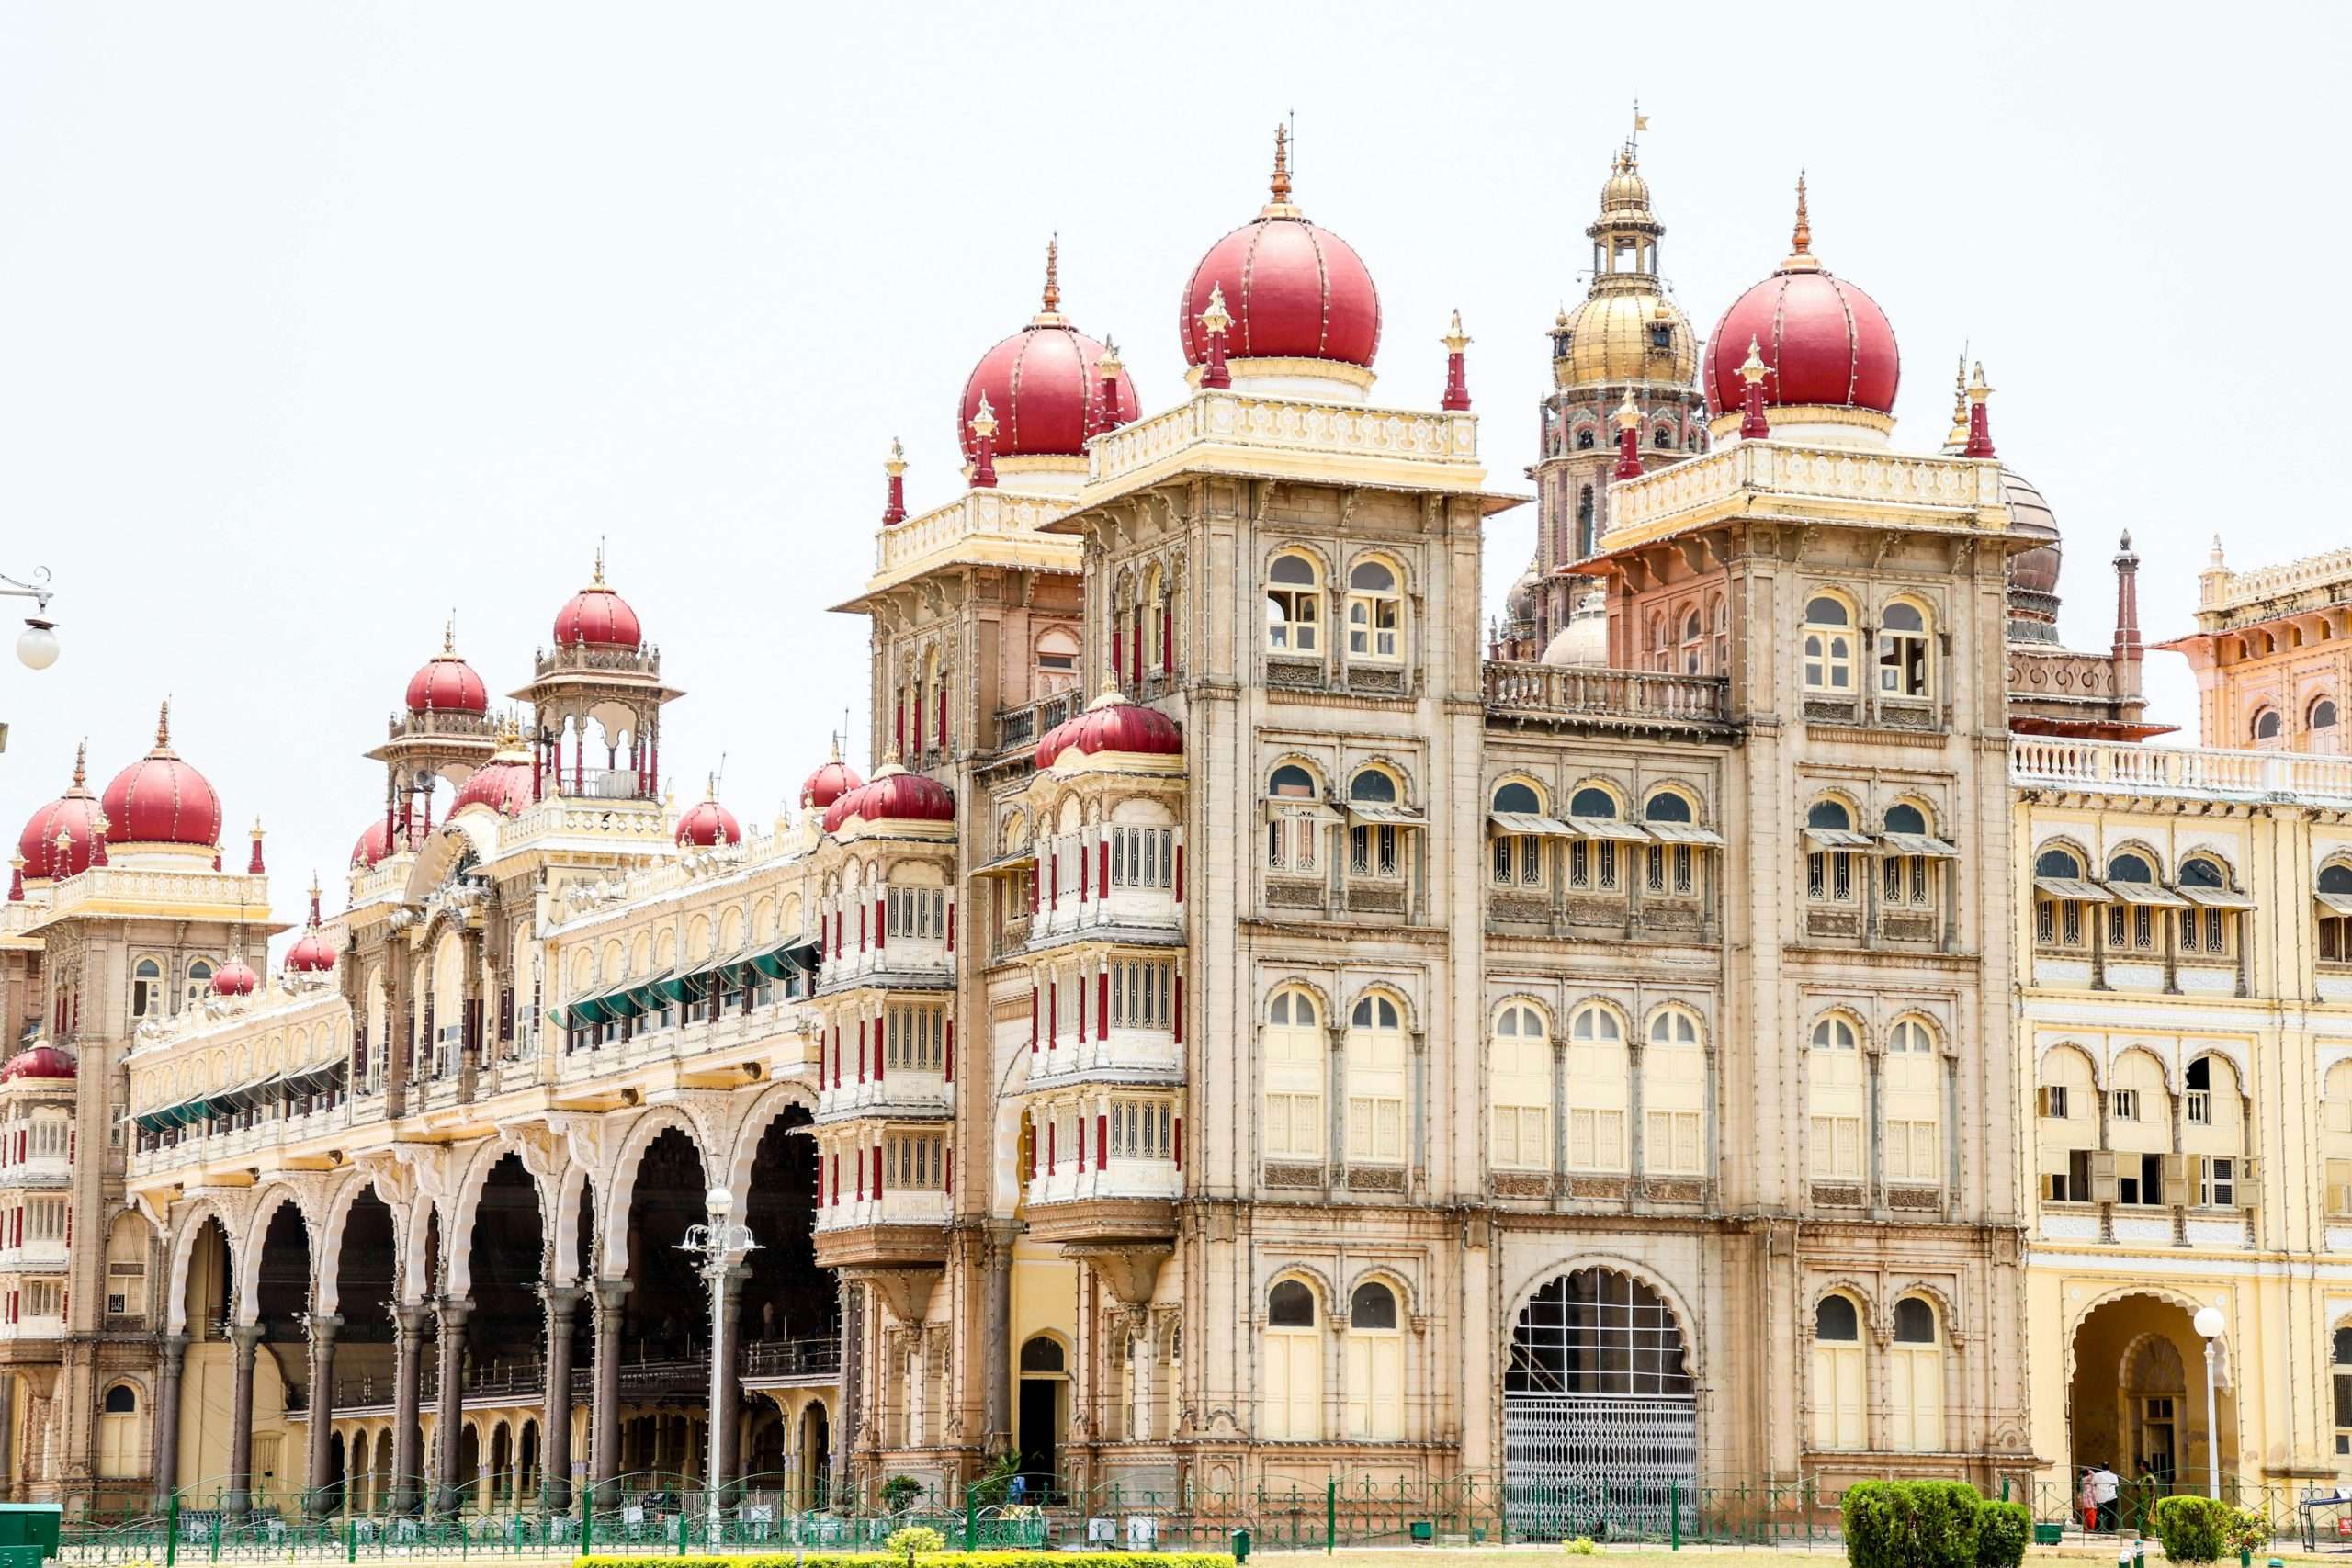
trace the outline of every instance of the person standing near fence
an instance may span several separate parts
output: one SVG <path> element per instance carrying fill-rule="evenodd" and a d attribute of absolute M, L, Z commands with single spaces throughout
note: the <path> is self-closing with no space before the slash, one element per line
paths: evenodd
<path fill-rule="evenodd" d="M 2087 1476 L 2086 1483 L 2090 1501 L 2093 1505 L 2097 1529 L 2103 1531 L 2114 1530 L 2116 1523 L 2116 1502 L 2120 1485 L 2120 1477 L 2104 1461 L 2099 1461 Z"/>

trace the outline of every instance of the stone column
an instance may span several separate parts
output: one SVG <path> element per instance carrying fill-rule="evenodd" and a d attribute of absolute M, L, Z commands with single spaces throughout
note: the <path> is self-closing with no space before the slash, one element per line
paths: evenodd
<path fill-rule="evenodd" d="M 12 1372 L 0 1373 L 0 1500 L 14 1500 L 16 1490 L 12 1475 L 13 1451 L 13 1410 L 17 1376 Z M 175 1377 L 178 1361 L 174 1356 L 170 1363 Z M 185 1337 L 178 1337 L 178 1342 L 184 1348 L 186 1342 Z"/>
<path fill-rule="evenodd" d="M 538 1291 L 547 1311 L 547 1346 L 545 1404 L 541 1426 L 541 1506 L 549 1513 L 568 1511 L 571 1504 L 571 1461 L 572 1355 L 574 1314 L 583 1292 L 579 1287 L 541 1285 Z"/>
<path fill-rule="evenodd" d="M 310 1320 L 310 1376 L 305 1511 L 315 1519 L 334 1512 L 329 1494 L 331 1461 L 330 1449 L 334 1405 L 334 1334 L 344 1323 L 339 1315 L 313 1315 Z"/>
<path fill-rule="evenodd" d="M 469 1300 L 444 1297 L 438 1303 L 438 1407 L 436 1413 L 435 1513 L 454 1514 L 461 1501 L 456 1472 L 463 1417 L 463 1343 L 465 1324 L 473 1304 Z"/>
<path fill-rule="evenodd" d="M 834 1427 L 834 1482 L 837 1491 L 854 1499 L 859 1495 L 854 1483 L 854 1457 L 861 1423 L 863 1397 L 865 1317 L 863 1283 L 844 1280 L 840 1286 L 842 1304 L 840 1314 L 842 1346 L 840 1374 L 840 1419 Z"/>
<path fill-rule="evenodd" d="M 615 1483 L 619 1472 L 619 1363 L 625 1304 L 632 1285 L 627 1280 L 600 1280 L 594 1283 L 594 1370 L 592 1396 L 592 1479 L 596 1503 L 608 1506 L 616 1502 Z"/>
<path fill-rule="evenodd" d="M 259 1325 L 239 1325 L 229 1330 L 233 1350 L 233 1377 L 228 1463 L 229 1467 L 226 1510 L 232 1516 L 246 1514 L 251 1510 L 251 1454 L 254 1381 L 256 1352 L 263 1331 Z"/>
<path fill-rule="evenodd" d="M 708 1488 L 720 1490 L 737 1476 L 741 1415 L 741 1352 L 738 1328 L 742 1284 L 751 1272 L 747 1266 L 739 1264 L 727 1271 L 718 1287 L 718 1317 L 712 1329 L 712 1349 L 717 1360 L 718 1406 L 708 1413 L 714 1438 L 708 1455 L 711 1473 L 707 1478 Z"/>
<path fill-rule="evenodd" d="M 429 1308 L 420 1303 L 393 1305 L 396 1352 L 391 1491 L 391 1511 L 403 1517 L 416 1515 L 422 1505 L 422 1450 L 420 1419 L 424 1327 Z"/>
<path fill-rule="evenodd" d="M 164 1512 L 178 1485 L 179 1447 L 178 1439 L 185 1355 L 189 1339 L 186 1334 L 170 1334 L 162 1340 L 159 1388 L 154 1425 L 153 1472 L 155 1481 L 155 1506 L 158 1514 Z M 14 1378 L 0 1379 L 0 1442 L 4 1442 L 10 1423 L 6 1393 Z M 0 1477 L 6 1474 L 6 1454 L 0 1454 Z"/>
<path fill-rule="evenodd" d="M 983 1412 L 987 1451 L 991 1455 L 1009 1450 L 1012 1443 L 1012 1358 L 1009 1348 L 1012 1249 L 1010 1235 L 991 1232 L 985 1254 L 983 1344 L 976 1354 L 979 1365 L 988 1370 L 983 1388 Z"/>

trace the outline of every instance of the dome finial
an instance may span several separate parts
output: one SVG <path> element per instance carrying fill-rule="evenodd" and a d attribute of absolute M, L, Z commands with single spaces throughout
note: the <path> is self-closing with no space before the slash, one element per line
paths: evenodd
<path fill-rule="evenodd" d="M 1985 379 L 1980 361 L 1973 366 L 1973 375 L 1965 391 L 1969 408 L 1969 435 L 1962 455 L 1972 458 L 1993 458 L 1996 453 L 1989 432 L 1989 412 L 1986 405 L 1992 391 Z"/>
<path fill-rule="evenodd" d="M 1968 365 L 1967 346 L 1964 343 L 1956 363 L 1954 384 L 1954 402 L 1951 426 L 1944 446 L 1946 454 L 1956 454 L 1965 447 L 1968 438 L 1967 368 Z"/>
<path fill-rule="evenodd" d="M 453 607 L 445 623 L 445 637 L 443 652 L 445 656 L 454 656 L 454 626 L 456 612 Z"/>
<path fill-rule="evenodd" d="M 1057 316 L 1060 299 L 1057 277 L 1057 232 L 1049 237 L 1046 257 L 1045 282 L 1042 296 L 1042 312 L 1047 316 Z"/>
<path fill-rule="evenodd" d="M 594 556 L 592 581 L 592 587 L 603 587 L 605 583 L 605 538 L 600 535 Z"/>
<path fill-rule="evenodd" d="M 1292 193 L 1292 186 L 1287 159 L 1287 127 L 1278 124 L 1275 134 L 1275 151 L 1273 169 L 1270 184 L 1270 192 L 1274 205 L 1289 205 Z"/>
<path fill-rule="evenodd" d="M 168 696 L 161 702 L 153 751 L 154 755 L 167 755 L 170 750 L 169 714 L 170 700 Z"/>
<path fill-rule="evenodd" d="M 1812 233 L 1810 227 L 1805 173 L 1801 170 L 1796 188 L 1797 200 L 1792 243 L 1792 253 L 1782 263 L 1781 271 L 1819 271 L 1819 264 L 1811 253 Z"/>
<path fill-rule="evenodd" d="M 77 790 L 86 790 L 86 739 L 77 744 L 76 759 L 73 774 L 73 787 Z"/>

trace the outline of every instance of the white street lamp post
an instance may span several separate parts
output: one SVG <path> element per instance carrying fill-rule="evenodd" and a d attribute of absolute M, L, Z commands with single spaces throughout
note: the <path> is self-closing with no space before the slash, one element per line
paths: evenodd
<path fill-rule="evenodd" d="M 2207 1305 L 2197 1312 L 2193 1320 L 2194 1328 L 2204 1338 L 2206 1424 L 2209 1459 L 2209 1497 L 2218 1500 L 2221 1495 L 2220 1438 L 2216 1416 L 2216 1382 L 2220 1337 L 2227 1325 L 2224 1315 L 2216 1306 Z"/>
<path fill-rule="evenodd" d="M 726 1296 L 729 1275 L 749 1253 L 761 1247 L 746 1225 L 733 1220 L 734 1196 L 725 1186 L 710 1188 L 706 1200 L 709 1222 L 689 1227 L 678 1248 L 695 1255 L 710 1292 L 711 1340 L 711 1373 L 706 1484 L 709 1549 L 717 1550 L 722 1515 L 720 1466 L 723 1453 L 722 1423 L 732 1420 L 732 1413 L 723 1409 L 725 1370 L 733 1352 L 728 1336 Z"/>
<path fill-rule="evenodd" d="M 54 663 L 60 652 L 53 622 L 45 617 L 50 594 L 48 568 L 36 568 L 30 581 L 21 581 L 0 573 L 0 596 L 34 599 L 37 614 L 26 619 L 25 627 L 17 639 L 16 651 L 20 662 L 29 669 L 41 671 Z"/>

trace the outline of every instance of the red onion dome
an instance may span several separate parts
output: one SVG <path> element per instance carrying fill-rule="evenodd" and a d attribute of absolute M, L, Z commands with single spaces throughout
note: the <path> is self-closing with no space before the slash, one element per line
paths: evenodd
<path fill-rule="evenodd" d="M 573 595 L 559 614 L 554 624 L 554 640 L 560 647 L 583 644 L 636 649 L 642 641 L 640 622 L 633 609 L 604 581 L 602 554 L 599 550 L 591 584 Z"/>
<path fill-rule="evenodd" d="M 854 817 L 872 823 L 888 820 L 953 822 L 955 814 L 953 794 L 944 785 L 922 774 L 910 773 L 894 761 L 886 762 L 871 781 L 836 799 L 827 809 L 822 824 L 825 831 L 832 834 Z"/>
<path fill-rule="evenodd" d="M 302 935 L 288 952 L 285 964 L 287 971 L 296 973 L 321 973 L 334 968 L 337 955 L 337 946 L 321 929 L 321 887 L 314 874 L 311 888 L 308 923 Z"/>
<path fill-rule="evenodd" d="M 1057 245 L 1050 243 L 1041 310 L 1025 328 L 993 345 L 968 375 L 959 405 L 956 432 L 967 462 L 978 459 L 978 443 L 971 427 L 984 398 L 999 423 L 993 457 L 1083 457 L 1086 439 L 1106 429 L 1102 387 L 1106 344 L 1079 332 L 1058 310 Z M 1138 409 L 1133 381 L 1113 358 L 1122 419 L 1132 419 Z"/>
<path fill-rule="evenodd" d="M 288 971 L 300 973 L 316 973 L 330 970 L 334 966 L 337 955 L 335 947 L 319 928 L 312 926 L 304 932 L 288 952 L 285 964 Z"/>
<path fill-rule="evenodd" d="M 110 845 L 184 845 L 211 848 L 218 845 L 223 813 L 212 786 L 193 766 L 179 759 L 169 744 L 168 701 L 162 705 L 154 746 L 147 755 L 118 773 L 105 792 L 101 805 L 109 825 L 106 833 Z"/>
<path fill-rule="evenodd" d="M 213 974 L 210 983 L 210 991 L 217 996 L 247 996 L 254 991 L 259 982 L 256 974 L 239 957 L 233 957 Z"/>
<path fill-rule="evenodd" d="M 1831 276 L 1810 254 L 1810 231 L 1801 179 L 1793 252 L 1775 274 L 1749 288 L 1723 314 L 1708 344 L 1704 374 L 1710 406 L 1719 416 L 1742 407 L 1741 365 L 1754 341 L 1767 367 L 1762 399 L 1769 407 L 1825 406 L 1855 408 L 1891 416 L 1900 378 L 1899 353 L 1892 326 L 1875 301 L 1857 286 Z"/>
<path fill-rule="evenodd" d="M 364 870 L 372 868 L 390 853 L 390 834 L 386 823 L 380 819 L 373 819 L 356 842 L 350 857 L 350 863 Z"/>
<path fill-rule="evenodd" d="M 1054 727 L 1038 743 L 1033 755 L 1033 766 L 1041 771 L 1051 767 L 1061 753 L 1077 739 L 1080 726 L 1086 715 L 1081 713 Z"/>
<path fill-rule="evenodd" d="M 714 778 L 705 799 L 682 815 L 675 834 L 675 841 L 682 846 L 709 847 L 722 843 L 731 845 L 741 842 L 742 832 L 738 820 L 718 803 Z"/>
<path fill-rule="evenodd" d="M 79 874 L 90 864 L 99 803 L 86 786 L 85 746 L 78 748 L 72 783 L 65 794 L 36 811 L 20 834 L 17 851 L 25 862 L 23 875 L 28 879 L 58 880 Z M 58 840 L 62 831 L 69 840 L 61 852 Z"/>
<path fill-rule="evenodd" d="M 445 634 L 445 649 L 413 674 L 406 689 L 405 703 L 411 712 L 435 711 L 476 715 L 487 714 L 489 704 L 488 690 L 481 677 L 454 651 L 453 631 Z"/>
<path fill-rule="evenodd" d="M 494 760 L 474 772 L 459 789 L 449 809 L 450 816 L 471 805 L 485 805 L 503 816 L 519 815 L 533 800 L 533 770 L 527 761 Z"/>
<path fill-rule="evenodd" d="M 865 781 L 855 771 L 842 761 L 836 742 L 831 760 L 813 772 L 804 783 L 799 801 L 804 809 L 821 809 L 830 807 L 844 795 L 860 787 Z"/>
<path fill-rule="evenodd" d="M 1078 728 L 1072 741 L 1082 754 L 1119 753 L 1141 755 L 1179 756 L 1183 752 L 1181 728 L 1159 710 L 1132 703 L 1114 689 L 1101 694 L 1073 723 Z"/>
<path fill-rule="evenodd" d="M 74 1058 L 63 1049 L 52 1045 L 39 1044 L 18 1053 L 0 1066 L 0 1079 L 14 1081 L 23 1079 L 72 1080 L 76 1077 L 77 1069 Z"/>
<path fill-rule="evenodd" d="M 1210 248 L 1190 276 L 1181 307 L 1180 330 L 1187 363 L 1201 366 L 1208 356 L 1207 336 L 1199 321 L 1220 285 L 1233 322 L 1225 344 L 1228 357 L 1322 358 L 1370 368 L 1375 359 L 1381 332 L 1377 288 L 1357 253 L 1335 233 L 1308 221 L 1291 201 L 1284 132 L 1278 130 L 1271 200 L 1253 221 L 1227 234 Z"/>

